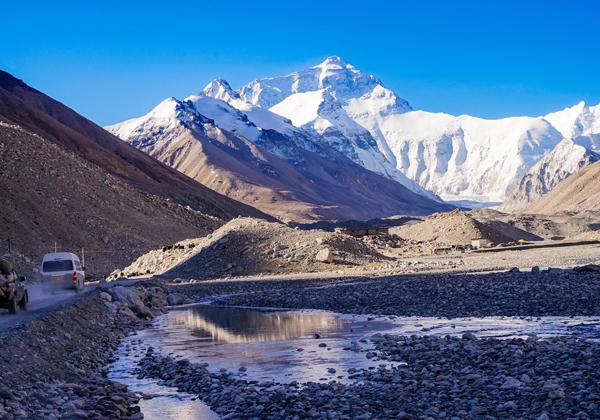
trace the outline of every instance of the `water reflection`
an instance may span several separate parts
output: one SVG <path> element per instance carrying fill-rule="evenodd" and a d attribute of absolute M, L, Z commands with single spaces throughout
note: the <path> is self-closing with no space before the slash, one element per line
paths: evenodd
<path fill-rule="evenodd" d="M 285 340 L 311 336 L 329 331 L 338 331 L 343 330 L 350 325 L 348 321 L 337 318 L 332 314 L 324 312 L 309 314 L 301 314 L 294 312 L 259 311 L 250 309 L 232 308 L 225 309 L 220 307 L 203 305 L 190 308 L 170 319 L 169 325 L 178 326 L 184 326 L 192 329 L 191 334 L 197 338 L 228 343 L 244 343 Z"/>
<path fill-rule="evenodd" d="M 398 317 L 390 319 L 338 314 L 322 311 L 269 311 L 253 309 L 230 308 L 207 305 L 197 305 L 173 310 L 158 319 L 154 328 L 140 333 L 147 345 L 151 345 L 160 353 L 186 358 L 193 362 L 207 362 L 211 371 L 217 371 L 222 368 L 235 372 L 241 367 L 245 368 L 244 379 L 285 383 L 294 380 L 301 382 L 335 379 L 344 382 L 351 382 L 346 371 L 350 368 L 376 368 L 380 365 L 390 365 L 389 360 L 367 359 L 364 352 L 347 351 L 352 341 L 359 341 L 364 351 L 371 346 L 369 339 L 375 332 L 404 335 L 461 335 L 468 330 L 480 337 L 495 337 L 499 338 L 522 337 L 535 334 L 542 338 L 560 335 L 582 336 L 593 339 L 600 338 L 600 320 L 596 317 L 583 317 L 567 318 L 559 317 L 525 318 L 498 317 L 449 319 L 420 317 Z M 320 339 L 313 338 L 316 333 Z"/>

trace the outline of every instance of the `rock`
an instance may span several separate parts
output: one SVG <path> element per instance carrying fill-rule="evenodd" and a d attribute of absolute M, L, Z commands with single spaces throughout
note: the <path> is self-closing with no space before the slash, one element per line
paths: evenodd
<path fill-rule="evenodd" d="M 125 303 L 131 310 L 136 309 L 144 306 L 138 292 L 134 289 L 121 286 L 117 286 L 110 289 L 109 292 L 113 300 L 119 302 Z"/>
<path fill-rule="evenodd" d="M 534 266 L 533 268 L 532 266 L 531 272 L 532 274 L 536 275 L 540 274 L 540 270 L 539 266 Z"/>
<path fill-rule="evenodd" d="M 573 270 L 576 272 L 600 272 L 600 266 L 595 264 L 588 264 L 588 265 L 577 267 L 576 266 Z"/>
<path fill-rule="evenodd" d="M 106 292 L 101 292 L 99 297 L 107 302 L 111 302 L 112 298 L 110 294 Z"/>
<path fill-rule="evenodd" d="M 332 263 L 334 260 L 334 256 L 331 250 L 327 248 L 326 248 L 319 251 L 316 256 L 316 260 L 320 262 L 328 263 Z"/>
<path fill-rule="evenodd" d="M 168 302 L 166 297 L 157 296 L 153 296 L 150 301 L 151 306 L 161 308 L 168 305 Z"/>
<path fill-rule="evenodd" d="M 565 271 L 563 269 L 550 267 L 548 270 L 548 273 L 551 274 L 563 274 Z"/>
<path fill-rule="evenodd" d="M 137 315 L 139 318 L 146 319 L 154 319 L 155 316 L 154 315 L 150 309 L 144 306 L 137 309 Z"/>
<path fill-rule="evenodd" d="M 515 378 L 509 377 L 504 383 L 501 387 L 501 389 L 507 389 L 512 390 L 519 389 L 521 385 L 521 382 Z"/>
<path fill-rule="evenodd" d="M 508 269 L 508 273 L 517 274 L 515 273 L 520 273 L 520 271 L 518 267 L 514 267 L 509 270 Z"/>
<path fill-rule="evenodd" d="M 467 332 L 463 334 L 462 337 L 464 340 L 477 340 L 477 338 L 474 334 L 470 332 Z"/>
<path fill-rule="evenodd" d="M 351 348 L 351 350 L 355 352 L 359 352 L 362 348 L 357 342 L 353 342 L 350 348 Z"/>
<path fill-rule="evenodd" d="M 85 411 L 80 410 L 77 410 L 63 414 L 60 418 L 63 420 L 87 420 L 89 417 Z"/>
<path fill-rule="evenodd" d="M 184 300 L 180 295 L 174 294 L 172 293 L 167 296 L 167 301 L 169 306 L 177 306 L 183 304 Z"/>
<path fill-rule="evenodd" d="M 135 313 L 128 308 L 130 307 L 125 307 L 124 309 L 120 311 L 120 313 L 126 315 L 131 318 L 133 319 L 137 319 L 137 317 Z"/>

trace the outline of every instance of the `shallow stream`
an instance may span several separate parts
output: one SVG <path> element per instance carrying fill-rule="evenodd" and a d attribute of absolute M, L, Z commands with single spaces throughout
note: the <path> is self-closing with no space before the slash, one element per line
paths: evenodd
<path fill-rule="evenodd" d="M 269 309 L 229 308 L 200 304 L 170 309 L 169 313 L 157 319 L 153 328 L 143 330 L 124 340 L 118 352 L 119 360 L 110 367 L 110 378 L 127 384 L 132 391 L 154 395 L 153 399 L 140 401 L 140 406 L 147 420 L 182 420 L 219 418 L 206 405 L 190 396 L 177 393 L 175 389 L 159 386 L 157 380 L 139 379 L 133 374 L 138 359 L 144 355 L 148 346 L 152 346 L 157 353 L 209 364 L 208 369 L 214 371 L 225 369 L 238 374 L 249 381 L 272 381 L 281 383 L 336 380 L 349 383 L 345 372 L 350 368 L 374 368 L 382 364 L 396 365 L 383 360 L 366 358 L 365 353 L 348 350 L 352 342 L 359 342 L 364 350 L 370 347 L 369 337 L 377 333 L 410 335 L 414 334 L 461 335 L 465 332 L 471 332 L 480 337 L 491 336 L 500 338 L 523 337 L 534 334 L 541 338 L 570 335 L 600 340 L 600 317 L 580 317 L 568 318 L 558 317 L 524 318 L 502 317 L 448 319 L 416 317 L 380 317 L 374 318 L 312 310 L 292 311 Z"/>

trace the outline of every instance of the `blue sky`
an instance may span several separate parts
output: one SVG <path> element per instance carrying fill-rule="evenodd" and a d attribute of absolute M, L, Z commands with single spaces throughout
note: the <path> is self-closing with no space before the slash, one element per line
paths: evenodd
<path fill-rule="evenodd" d="M 62 102 L 101 125 L 107 125 L 144 114 L 168 96 L 183 98 L 200 90 L 214 78 L 223 76 L 235 88 L 257 78 L 282 75 L 317 64 L 330 55 L 338 55 L 359 69 L 375 75 L 416 109 L 493 118 L 520 115 L 538 116 L 574 105 L 583 99 L 590 104 L 600 104 L 600 32 L 598 28 L 600 1 L 388 1 L 301 2 L 217 1 L 173 2 L 108 0 L 101 2 L 41 1 L 5 2 L 0 30 L 0 67 Z"/>

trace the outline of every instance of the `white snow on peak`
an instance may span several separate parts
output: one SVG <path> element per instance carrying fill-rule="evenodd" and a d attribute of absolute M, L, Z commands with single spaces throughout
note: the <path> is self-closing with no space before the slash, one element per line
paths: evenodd
<path fill-rule="evenodd" d="M 243 113 L 222 100 L 199 94 L 201 95 L 193 95 L 185 99 L 193 104 L 196 110 L 202 115 L 214 121 L 215 125 L 226 130 L 238 133 L 252 141 L 256 141 L 261 136 L 261 130 Z"/>
<path fill-rule="evenodd" d="M 384 87 L 379 79 L 358 70 L 353 66 L 336 56 L 331 56 L 319 65 L 281 77 L 267 78 L 254 81 L 238 90 L 241 98 L 251 103 L 266 108 L 271 108 L 293 94 L 322 90 L 328 90 L 337 101 L 346 101 L 352 98 L 358 98 L 369 93 L 377 86 Z M 407 102 L 397 97 L 390 91 L 397 101 L 398 108 L 404 111 L 411 110 Z"/>
<path fill-rule="evenodd" d="M 219 78 L 214 80 L 206 86 L 200 94 L 227 102 L 234 100 L 239 100 L 240 98 L 238 93 L 232 90 L 229 84 L 224 78 Z"/>
<path fill-rule="evenodd" d="M 147 114 L 141 117 L 132 119 L 113 125 L 105 127 L 110 132 L 122 139 L 129 139 L 145 133 L 153 132 L 159 128 L 166 130 L 170 130 L 184 122 L 192 121 L 194 116 L 190 112 L 190 108 L 183 103 L 172 97 L 163 101 Z"/>
<path fill-rule="evenodd" d="M 574 143 L 596 152 L 600 152 L 600 105 L 590 107 L 583 101 L 578 104 L 570 108 L 546 115 L 544 119 L 551 123 L 564 137 L 572 139 Z"/>

